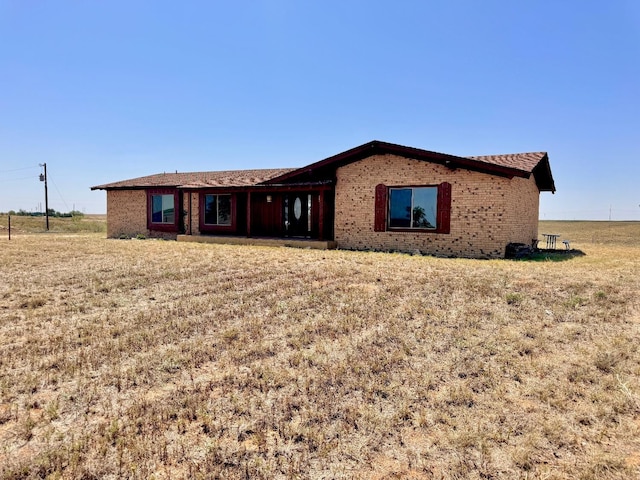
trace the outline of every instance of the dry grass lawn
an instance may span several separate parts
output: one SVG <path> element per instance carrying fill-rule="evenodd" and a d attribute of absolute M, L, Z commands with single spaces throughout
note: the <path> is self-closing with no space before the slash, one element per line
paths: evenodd
<path fill-rule="evenodd" d="M 0 237 L 0 478 L 152 478 L 559 479 L 623 479 L 640 478 L 640 223 L 625 225 L 626 236 L 611 225 L 594 237 L 601 224 L 543 222 L 540 232 L 561 233 L 587 255 L 559 261 L 482 261 L 374 253 L 208 245 L 148 240 L 106 240 L 103 234 L 19 234 L 10 241 Z"/>
<path fill-rule="evenodd" d="M 49 232 L 54 233 L 85 233 L 92 232 L 96 233 L 101 232 L 106 233 L 106 215 L 87 214 L 79 217 L 67 218 L 49 217 Z M 46 221 L 45 217 L 38 217 L 11 215 L 11 225 L 12 235 L 28 233 L 46 233 Z M 7 214 L 0 214 L 0 237 L 8 237 L 9 220 Z"/>

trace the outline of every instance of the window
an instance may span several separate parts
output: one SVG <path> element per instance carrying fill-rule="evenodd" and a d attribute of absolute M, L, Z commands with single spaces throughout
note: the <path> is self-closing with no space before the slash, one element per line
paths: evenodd
<path fill-rule="evenodd" d="M 410 188 L 389 188 L 389 228 L 395 228 L 428 229 L 435 229 L 437 220 L 437 187 L 414 187 Z"/>
<path fill-rule="evenodd" d="M 246 220 L 244 213 L 246 210 L 246 202 L 243 196 L 240 200 L 240 206 L 238 206 L 238 196 L 234 193 L 216 193 L 200 192 L 199 197 L 199 228 L 201 232 L 219 234 L 231 234 L 237 232 L 238 221 L 242 225 Z M 238 214 L 238 207 L 239 209 L 240 219 L 237 218 Z"/>
<path fill-rule="evenodd" d="M 399 186 L 389 187 L 380 183 L 375 189 L 375 216 L 374 231 L 378 232 L 391 231 L 421 231 L 435 233 L 450 233 L 451 193 L 451 184 L 445 182 L 434 186 Z"/>
<path fill-rule="evenodd" d="M 150 230 L 168 232 L 177 232 L 179 228 L 180 211 L 179 196 L 176 190 L 167 188 L 165 189 L 159 189 L 147 190 L 147 228 Z"/>
<path fill-rule="evenodd" d="M 204 225 L 215 225 L 230 226 L 232 217 L 231 206 L 231 195 L 207 194 L 204 197 Z"/>
<path fill-rule="evenodd" d="M 175 198 L 173 194 L 162 194 L 160 195 L 151 195 L 151 223 L 158 224 L 175 224 Z"/>

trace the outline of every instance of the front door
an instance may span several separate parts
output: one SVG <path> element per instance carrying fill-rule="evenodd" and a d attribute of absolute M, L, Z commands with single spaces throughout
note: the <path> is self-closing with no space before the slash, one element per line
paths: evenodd
<path fill-rule="evenodd" d="M 300 237 L 309 237 L 311 234 L 311 194 L 303 193 L 294 193 L 285 195 L 284 202 L 284 213 L 285 231 L 287 236 Z"/>

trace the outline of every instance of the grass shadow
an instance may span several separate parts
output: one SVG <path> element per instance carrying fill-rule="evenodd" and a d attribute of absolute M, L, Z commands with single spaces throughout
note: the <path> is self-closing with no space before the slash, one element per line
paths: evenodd
<path fill-rule="evenodd" d="M 581 257 L 587 255 L 582 251 L 577 249 L 563 250 L 537 249 L 526 256 L 516 259 L 522 261 L 545 261 L 558 262 L 570 260 L 577 257 Z"/>

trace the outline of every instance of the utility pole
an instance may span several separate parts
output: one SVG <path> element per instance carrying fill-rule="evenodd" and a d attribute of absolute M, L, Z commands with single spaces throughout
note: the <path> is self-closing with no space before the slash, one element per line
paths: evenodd
<path fill-rule="evenodd" d="M 44 181 L 45 197 L 45 209 L 46 225 L 46 229 L 48 232 L 49 228 L 49 219 L 48 198 L 47 175 L 47 168 L 46 163 L 40 164 L 40 166 L 45 168 L 44 169 L 44 174 L 40 174 L 40 181 Z"/>

